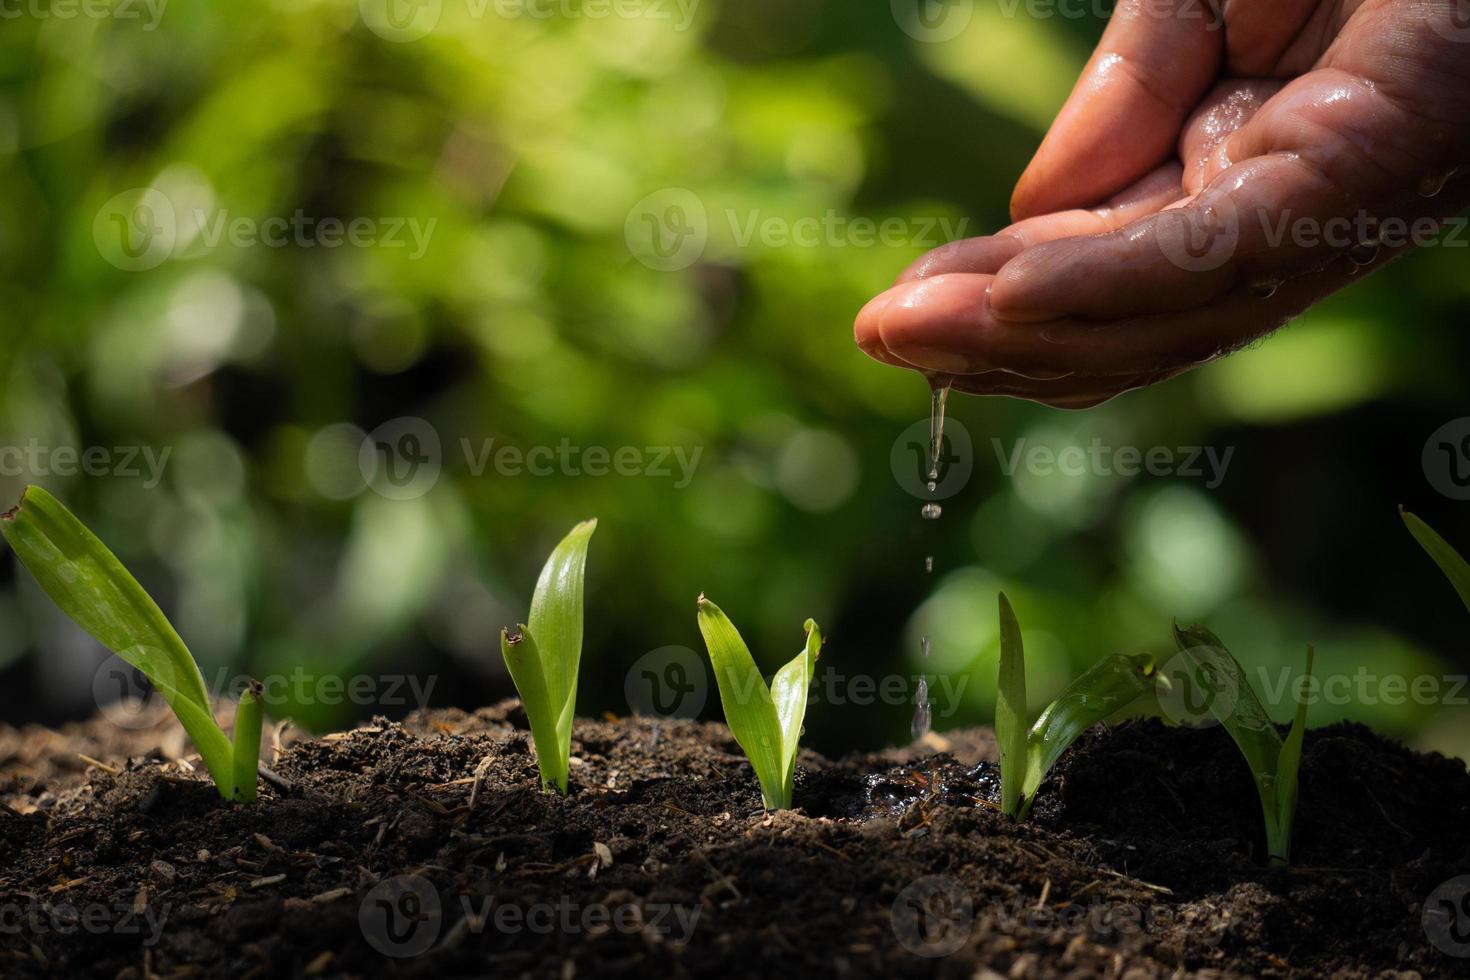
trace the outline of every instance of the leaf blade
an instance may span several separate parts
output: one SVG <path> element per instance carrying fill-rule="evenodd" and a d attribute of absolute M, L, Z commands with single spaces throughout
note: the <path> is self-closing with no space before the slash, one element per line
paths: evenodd
<path fill-rule="evenodd" d="M 782 795 L 785 808 L 789 807 L 794 781 L 795 763 L 815 665 L 820 654 L 822 635 L 815 621 L 809 618 L 805 623 L 806 639 L 803 650 L 777 672 L 771 683 L 770 690 L 781 735 Z"/>
<path fill-rule="evenodd" d="M 1466 607 L 1470 612 L 1470 564 L 1449 543 L 1424 521 L 1412 513 L 1400 508 L 1401 517 L 1410 532 L 1450 581 Z"/>
<path fill-rule="evenodd" d="M 1152 688 L 1152 659 L 1145 655 L 1130 656 L 1114 654 L 1099 661 L 1071 682 L 1043 712 L 1031 729 L 1027 738 L 1028 756 L 1023 794 L 1029 806 L 1046 775 L 1067 748 L 1086 730 L 1122 710 Z"/>
<path fill-rule="evenodd" d="M 1308 705 L 1308 685 L 1313 675 L 1315 649 L 1309 644 L 1307 651 L 1305 670 L 1298 692 L 1296 709 L 1291 729 L 1283 743 L 1277 768 L 1277 792 L 1276 823 L 1274 829 L 1268 826 L 1268 849 L 1271 860 L 1283 864 L 1289 861 L 1292 832 L 1299 794 L 1299 772 L 1303 746 Z"/>
<path fill-rule="evenodd" d="M 543 567 L 534 591 L 527 625 L 534 636 L 543 661 L 547 690 L 556 706 L 555 719 L 567 714 L 565 705 L 574 703 L 583 641 L 583 624 L 585 567 L 590 540 L 598 525 L 595 518 L 577 524 L 555 547 Z M 565 734 L 569 741 L 570 724 L 566 724 Z"/>
<path fill-rule="evenodd" d="M 143 673 L 166 700 L 193 741 L 222 795 L 228 796 L 233 779 L 231 742 L 214 720 L 211 700 L 196 661 L 160 608 L 107 546 L 56 498 L 40 487 L 26 487 L 20 505 L 0 518 L 0 532 L 51 600 L 70 618 L 111 651 Z"/>
<path fill-rule="evenodd" d="M 544 672 L 544 662 L 529 627 L 521 626 L 519 633 L 513 636 L 507 628 L 501 630 L 501 645 L 502 655 L 530 722 L 542 787 L 553 785 L 562 793 L 566 794 L 569 770 L 568 756 L 562 754 L 562 744 L 558 729 L 559 712 L 553 703 Z"/>
<path fill-rule="evenodd" d="M 1001 592 L 999 596 L 1000 648 L 995 727 L 1000 756 L 1003 814 L 1014 817 L 1020 817 L 1027 760 L 1027 697 L 1023 643 L 1019 625 L 1007 596 Z"/>
<path fill-rule="evenodd" d="M 747 646 L 733 624 L 718 606 L 701 594 L 698 601 L 698 624 L 711 658 L 727 724 L 755 771 L 768 808 L 780 808 L 784 779 L 780 753 L 781 731 L 776 709 L 769 690 Z"/>

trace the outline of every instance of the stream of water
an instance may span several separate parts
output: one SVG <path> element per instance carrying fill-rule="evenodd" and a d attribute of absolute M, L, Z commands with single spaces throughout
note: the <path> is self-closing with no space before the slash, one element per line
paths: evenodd
<path fill-rule="evenodd" d="M 951 387 L 946 380 L 931 377 L 931 411 L 929 445 L 931 466 L 928 474 L 927 489 L 931 494 L 936 492 L 938 485 L 946 405 Z M 928 695 L 927 678 L 921 673 L 915 697 L 915 711 L 911 724 L 911 735 L 916 740 L 920 739 L 930 731 L 932 723 L 932 708 Z M 933 500 L 923 503 L 920 515 L 926 520 L 937 520 L 942 514 L 942 507 Z M 920 643 L 922 664 L 927 664 L 930 650 L 929 636 L 922 636 Z M 925 570 L 928 575 L 933 573 L 933 555 L 925 558 Z"/>

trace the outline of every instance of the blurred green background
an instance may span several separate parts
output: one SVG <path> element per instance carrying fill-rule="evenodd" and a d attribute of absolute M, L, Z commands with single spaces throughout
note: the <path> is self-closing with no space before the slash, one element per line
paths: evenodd
<path fill-rule="evenodd" d="M 1309 641 L 1325 674 L 1446 678 L 1437 697 L 1393 705 L 1391 695 L 1313 706 L 1313 725 L 1352 716 L 1418 744 L 1470 755 L 1468 613 L 1400 525 L 1394 506 L 1408 504 L 1463 548 L 1470 545 L 1464 505 L 1437 492 L 1420 460 L 1429 433 L 1466 413 L 1470 282 L 1462 249 L 1431 248 L 1348 290 L 1254 350 L 1083 414 L 956 396 L 950 411 L 973 438 L 973 476 L 929 523 L 890 465 L 929 403 L 923 379 L 867 360 L 851 343 L 852 315 L 949 227 L 980 235 L 1005 224 L 1008 193 L 1102 28 L 1098 17 L 1036 17 L 993 2 L 957 2 L 915 21 L 897 4 L 820 0 L 649 0 L 609 16 L 607 4 L 490 0 L 316 0 L 112 5 L 89 17 L 41 3 L 8 8 L 0 43 L 0 447 L 140 448 L 169 453 L 162 476 L 62 476 L 28 463 L 0 475 L 0 501 L 39 481 L 63 497 L 155 591 L 207 674 L 412 675 L 438 705 L 476 706 L 513 693 L 496 649 L 498 628 L 524 617 L 540 562 L 576 519 L 601 518 L 591 555 L 581 713 L 629 713 L 624 678 L 640 656 L 671 644 L 700 650 L 693 599 L 705 590 L 733 617 L 768 670 L 796 652 L 807 615 L 831 635 L 822 664 L 847 679 L 935 673 L 935 728 L 990 721 L 996 656 L 995 591 L 1007 588 L 1025 627 L 1036 704 L 1101 654 L 1168 650 L 1170 617 L 1208 622 L 1251 668 L 1296 669 Z M 0 560 L 0 698 L 5 720 L 58 722 L 91 714 L 100 650 L 63 622 L 9 556 Z M 995 447 L 1090 445 L 1232 450 L 1226 477 L 1004 474 Z M 675 447 L 700 454 L 694 476 L 476 473 L 460 446 Z M 423 418 L 442 442 L 443 473 L 428 493 L 399 500 L 368 487 L 358 451 L 365 434 L 398 417 Z M 849 686 L 808 714 L 808 742 L 830 752 L 906 741 L 912 691 L 870 704 Z M 279 247 L 217 232 L 223 220 L 293 217 L 370 221 L 375 241 L 332 245 L 309 237 Z M 316 731 L 401 707 L 306 695 L 271 708 Z M 652 249 L 658 225 L 695 230 L 693 253 Z M 854 219 L 898 220 L 902 234 L 871 242 Z M 791 243 L 764 232 L 815 220 L 824 230 Z"/>

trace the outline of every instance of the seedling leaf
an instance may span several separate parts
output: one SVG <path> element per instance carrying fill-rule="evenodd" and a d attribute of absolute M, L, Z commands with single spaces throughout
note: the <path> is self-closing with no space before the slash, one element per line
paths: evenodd
<path fill-rule="evenodd" d="M 1455 588 L 1466 608 L 1470 611 L 1470 565 L 1449 543 L 1424 521 L 1415 515 L 1400 508 L 1401 516 L 1409 531 L 1441 569 Z"/>
<path fill-rule="evenodd" d="M 552 785 L 564 794 L 568 787 L 570 747 L 583 638 L 585 567 L 590 540 L 598 524 L 595 518 L 579 524 L 556 546 L 542 569 L 532 599 L 528 625 L 522 625 L 514 635 L 502 629 L 501 650 L 530 722 L 543 789 Z"/>
<path fill-rule="evenodd" d="M 1028 809 L 1045 776 L 1068 747 L 1089 728 L 1106 720 L 1151 689 L 1151 658 L 1145 655 L 1129 656 L 1114 654 L 1098 662 L 1069 684 L 1036 721 L 1029 734 L 1026 780 L 1021 790 Z"/>
<path fill-rule="evenodd" d="M 701 594 L 698 599 L 698 624 L 709 652 L 728 726 L 756 772 L 766 809 L 787 809 L 791 803 L 796 758 L 809 689 L 822 640 L 818 626 L 810 618 L 805 622 L 806 642 L 802 652 L 779 670 L 768 688 L 744 640 L 728 617 L 711 601 Z"/>
<path fill-rule="evenodd" d="M 528 624 L 542 654 L 548 692 L 560 711 L 567 702 L 574 699 L 583 639 L 583 607 L 585 566 L 591 537 L 597 526 L 596 519 L 579 523 L 555 548 L 542 569 L 533 595 Z"/>
<path fill-rule="evenodd" d="M 1182 629 L 1175 625 L 1175 639 L 1180 650 L 1199 670 L 1216 672 L 1217 692 L 1224 692 L 1229 696 L 1209 698 L 1208 708 L 1226 730 L 1246 760 L 1260 797 L 1270 862 L 1285 864 L 1289 857 L 1292 825 L 1295 813 L 1302 740 L 1305 728 L 1306 701 L 1305 690 L 1299 696 L 1292 730 L 1285 744 L 1258 698 L 1241 665 L 1214 634 L 1200 626 Z M 1304 685 L 1311 675 L 1314 653 L 1309 647 Z"/>
<path fill-rule="evenodd" d="M 812 680 L 822 641 L 820 630 L 812 619 L 807 619 L 804 624 L 806 639 L 803 651 L 776 673 L 771 684 L 771 696 L 775 708 L 781 736 L 782 797 L 789 806 L 793 788 L 796 758 Z"/>
<path fill-rule="evenodd" d="M 567 790 L 569 756 L 561 753 L 559 735 L 559 712 L 551 700 L 543 669 L 544 660 L 528 627 L 521 626 L 518 633 L 512 634 L 506 629 L 501 630 L 501 647 L 504 660 L 530 722 L 543 789 L 551 785 L 564 794 Z"/>
<path fill-rule="evenodd" d="M 1114 655 L 1100 661 L 1066 687 L 1028 730 L 1024 725 L 1027 712 L 1023 645 L 1019 625 L 1006 595 L 999 598 L 1001 645 L 995 726 L 1001 757 L 1002 812 L 1016 819 L 1025 819 L 1048 772 L 1074 740 L 1090 727 L 1107 719 L 1153 688 L 1151 658 Z"/>
<path fill-rule="evenodd" d="M 1002 592 L 999 597 L 1000 653 L 995 726 L 1000 755 L 1002 791 L 1002 811 L 1008 816 L 1019 817 L 1021 813 L 1022 786 L 1026 783 L 1027 749 L 1027 695 L 1023 643 L 1019 626 L 1008 598 Z"/>
<path fill-rule="evenodd" d="M 262 708 L 263 687 L 257 682 L 251 682 L 238 703 L 234 724 L 233 763 L 233 774 L 232 778 L 234 798 L 243 802 L 254 802 L 257 797 L 260 738 L 263 721 Z"/>
<path fill-rule="evenodd" d="M 221 795 L 228 799 L 236 798 L 234 757 L 235 747 L 215 721 L 207 688 L 195 660 L 162 611 L 113 553 L 56 498 L 40 487 L 27 487 L 19 506 L 0 517 L 0 532 L 45 592 L 64 613 L 115 654 L 142 672 L 167 702 L 194 743 Z M 257 730 L 261 720 L 258 709 L 253 713 Z M 249 788 L 253 798 L 255 782 L 252 776 Z M 254 737 L 258 753 L 258 729 Z"/>

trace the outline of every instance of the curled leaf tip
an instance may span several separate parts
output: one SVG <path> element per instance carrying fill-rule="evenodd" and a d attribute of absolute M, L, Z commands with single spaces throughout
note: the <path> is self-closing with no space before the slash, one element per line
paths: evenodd
<path fill-rule="evenodd" d="M 522 629 L 512 633 L 509 628 L 502 628 L 502 639 L 508 645 L 515 646 L 523 642 L 524 638 L 524 633 Z"/>
<path fill-rule="evenodd" d="M 20 499 L 15 506 L 11 508 L 0 515 L 0 520 L 8 522 L 13 522 L 20 512 L 25 503 L 25 497 L 30 488 L 28 486 L 22 493 Z"/>
<path fill-rule="evenodd" d="M 249 684 L 244 694 L 245 697 L 249 697 L 256 700 L 263 698 L 265 691 L 263 684 L 257 680 L 252 679 Z"/>

